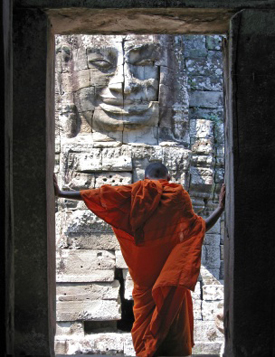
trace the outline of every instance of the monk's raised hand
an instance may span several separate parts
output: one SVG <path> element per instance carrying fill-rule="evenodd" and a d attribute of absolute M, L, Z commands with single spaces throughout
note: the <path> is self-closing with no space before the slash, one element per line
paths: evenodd
<path fill-rule="evenodd" d="M 219 196 L 219 207 L 223 209 L 224 211 L 225 205 L 225 201 L 226 191 L 226 187 L 224 183 L 223 182 Z"/>

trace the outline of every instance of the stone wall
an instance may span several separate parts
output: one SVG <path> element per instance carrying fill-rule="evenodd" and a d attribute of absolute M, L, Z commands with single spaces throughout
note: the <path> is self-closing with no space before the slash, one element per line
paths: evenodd
<path fill-rule="evenodd" d="M 144 169 L 149 162 L 162 161 L 168 168 L 174 181 L 182 184 L 190 193 L 195 211 L 205 217 L 216 207 L 218 195 L 224 172 L 224 150 L 221 36 L 185 35 L 153 35 L 101 36 L 73 35 L 56 37 L 56 172 L 62 189 L 81 189 L 98 187 L 104 184 L 127 184 L 143 178 Z M 130 334 L 132 297 L 132 283 L 117 242 L 110 227 L 86 209 L 83 203 L 60 199 L 56 205 L 57 317 L 56 352 L 65 354 L 88 353 L 134 355 Z M 217 315 L 223 308 L 223 223 L 221 219 L 206 235 L 203 247 L 201 273 L 193 296 L 194 308 L 196 353 L 218 353 L 223 343 L 222 324 Z"/>

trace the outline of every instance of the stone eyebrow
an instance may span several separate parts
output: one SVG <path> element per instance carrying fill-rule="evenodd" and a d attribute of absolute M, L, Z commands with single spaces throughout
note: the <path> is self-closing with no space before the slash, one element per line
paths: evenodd
<path fill-rule="evenodd" d="M 158 60 L 160 56 L 160 47 L 158 44 L 148 43 L 146 44 L 141 44 L 129 49 L 126 54 L 126 60 L 130 63 L 135 63 L 143 59 L 149 59 Z"/>
<path fill-rule="evenodd" d="M 87 47 L 86 52 L 89 60 L 89 57 L 93 57 L 93 55 L 96 57 L 98 55 L 114 61 L 117 57 L 117 51 L 115 48 L 111 47 L 102 48 L 94 47 Z"/>

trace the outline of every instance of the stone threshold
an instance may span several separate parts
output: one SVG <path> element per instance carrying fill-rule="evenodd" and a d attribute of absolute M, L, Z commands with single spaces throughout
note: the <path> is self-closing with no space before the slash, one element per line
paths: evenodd
<path fill-rule="evenodd" d="M 88 354 L 70 355 L 58 354 L 54 356 L 57 357 L 66 357 L 70 356 L 77 357 L 91 356 L 96 357 L 107 357 L 105 356 L 114 357 L 118 357 L 118 355 L 102 355 Z M 220 357 L 220 355 L 218 354 L 193 354 L 193 355 L 189 357 Z M 167 357 L 165 356 L 159 356 L 162 357 Z M 129 357 L 133 357 L 131 356 L 126 356 Z M 176 356 L 175 356 L 173 357 L 178 357 Z"/>

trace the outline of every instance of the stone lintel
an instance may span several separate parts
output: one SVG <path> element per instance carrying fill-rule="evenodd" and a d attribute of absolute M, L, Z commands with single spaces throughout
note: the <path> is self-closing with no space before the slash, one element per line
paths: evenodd
<path fill-rule="evenodd" d="M 187 8 L 183 9 L 163 8 L 157 8 L 149 9 L 143 8 L 138 11 L 134 8 L 113 9 L 111 8 L 106 9 L 72 8 L 55 9 L 51 8 L 46 11 L 50 18 L 55 33 L 62 34 L 77 33 L 98 34 L 114 34 L 137 33 L 172 34 L 215 34 L 227 32 L 230 18 L 234 15 L 234 11 L 227 9 L 197 9 Z"/>

